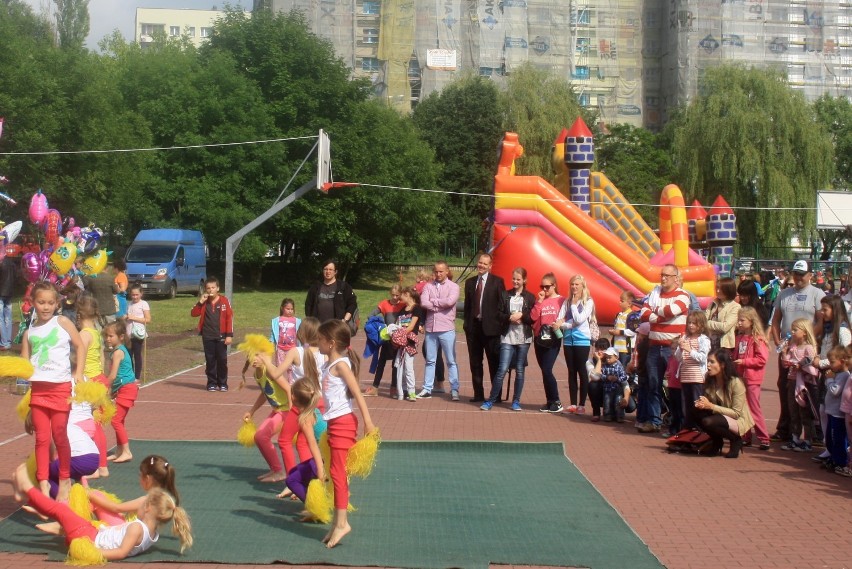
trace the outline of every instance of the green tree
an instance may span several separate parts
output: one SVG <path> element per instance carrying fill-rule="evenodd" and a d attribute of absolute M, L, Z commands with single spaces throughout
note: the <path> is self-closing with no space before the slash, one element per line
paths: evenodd
<path fill-rule="evenodd" d="M 675 124 L 673 153 L 684 191 L 707 203 L 720 193 L 733 207 L 756 207 L 760 210 L 737 209 L 740 251 L 755 251 L 756 246 L 769 247 L 787 246 L 793 233 L 806 237 L 814 229 L 815 217 L 813 212 L 817 190 L 824 188 L 831 178 L 833 170 L 831 142 L 824 128 L 816 122 L 814 113 L 801 94 L 793 91 L 779 72 L 721 66 L 708 70 L 701 83 L 699 93 Z"/>
<path fill-rule="evenodd" d="M 493 81 L 477 76 L 467 76 L 449 85 L 440 92 L 433 93 L 415 107 L 412 117 L 422 137 L 432 148 L 442 168 L 440 187 L 450 193 L 446 198 L 448 204 L 442 217 L 442 227 L 449 242 L 469 242 L 471 234 L 483 243 L 483 223 L 491 214 L 493 203 L 491 197 L 496 166 L 496 149 L 503 132 L 498 102 L 499 92 Z"/>
<path fill-rule="evenodd" d="M 524 148 L 524 155 L 517 163 L 517 171 L 519 175 L 536 175 L 552 181 L 555 176 L 551 163 L 551 154 L 554 141 L 562 129 L 569 127 L 578 117 L 582 117 L 588 125 L 595 124 L 595 117 L 579 105 L 577 96 L 572 86 L 568 82 L 534 66 L 528 64 L 514 71 L 509 75 L 506 89 L 501 92 L 501 108 L 503 112 L 503 129 L 517 133 Z"/>
<path fill-rule="evenodd" d="M 834 165 L 835 169 L 832 184 L 833 189 L 849 191 L 852 187 L 852 105 L 846 97 L 835 98 L 825 94 L 813 104 L 819 121 L 829 132 L 834 148 Z M 847 230 L 818 229 L 818 233 L 821 244 L 820 258 L 827 261 L 838 246 L 848 240 L 850 236 Z"/>
<path fill-rule="evenodd" d="M 616 124 L 608 126 L 608 133 L 598 133 L 595 140 L 596 168 L 604 172 L 631 203 L 657 204 L 663 186 L 671 183 L 672 164 L 670 153 L 662 137 L 645 129 L 623 124 Z M 652 220 L 657 218 L 658 213 L 656 207 L 641 207 L 636 208 L 645 220 Z"/>
<path fill-rule="evenodd" d="M 89 0 L 54 0 L 56 7 L 56 26 L 58 34 L 59 44 L 62 48 L 71 49 L 81 49 L 90 30 L 90 17 L 88 9 Z"/>

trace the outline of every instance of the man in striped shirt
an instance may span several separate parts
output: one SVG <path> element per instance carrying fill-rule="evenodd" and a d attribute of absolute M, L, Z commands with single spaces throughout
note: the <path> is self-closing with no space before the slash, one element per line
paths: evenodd
<path fill-rule="evenodd" d="M 641 313 L 641 321 L 650 323 L 649 345 L 646 368 L 647 372 L 647 385 L 639 385 L 638 396 L 637 419 L 636 428 L 644 433 L 660 432 L 661 422 L 662 381 L 668 360 L 672 354 L 672 343 L 685 333 L 690 301 L 689 294 L 678 286 L 680 273 L 676 266 L 667 264 L 661 268 L 661 285 L 655 288 L 645 300 Z"/>

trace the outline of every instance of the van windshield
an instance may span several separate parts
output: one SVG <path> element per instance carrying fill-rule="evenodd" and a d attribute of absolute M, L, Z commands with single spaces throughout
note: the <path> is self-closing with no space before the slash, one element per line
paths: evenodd
<path fill-rule="evenodd" d="M 127 263 L 162 263 L 171 261 L 174 257 L 176 247 L 173 245 L 135 245 L 130 247 L 125 258 Z"/>

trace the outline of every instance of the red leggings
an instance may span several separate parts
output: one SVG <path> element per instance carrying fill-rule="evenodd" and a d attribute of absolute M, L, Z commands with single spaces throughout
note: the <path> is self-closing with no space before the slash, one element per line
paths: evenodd
<path fill-rule="evenodd" d="M 299 461 L 303 462 L 309 460 L 311 456 L 310 450 L 305 438 L 300 429 L 298 418 L 300 411 L 292 406 L 289 411 L 285 413 L 284 420 L 279 436 L 278 443 L 284 462 L 285 473 L 289 473 L 297 464 L 293 450 L 293 437 L 297 434 L 296 445 L 296 450 L 299 456 Z"/>
<path fill-rule="evenodd" d="M 328 421 L 328 438 L 330 449 L 330 463 L 329 471 L 334 489 L 334 505 L 336 510 L 346 510 L 349 502 L 349 494 L 348 479 L 346 471 L 346 462 L 349 450 L 355 443 L 358 424 L 357 418 L 352 412 Z"/>
<path fill-rule="evenodd" d="M 99 532 L 91 523 L 73 512 L 67 504 L 54 501 L 35 488 L 26 491 L 29 502 L 38 512 L 55 520 L 60 524 L 66 536 L 66 544 L 70 545 L 71 540 L 82 537 L 87 537 L 94 541 Z"/>
<path fill-rule="evenodd" d="M 132 408 L 138 395 L 139 388 L 138 383 L 134 382 L 125 385 L 120 388 L 116 394 L 115 402 L 116 404 L 116 411 L 111 422 L 116 434 L 116 443 L 120 445 L 126 445 L 129 440 L 126 431 L 125 424 L 125 420 L 130 408 Z"/>
<path fill-rule="evenodd" d="M 67 434 L 67 426 L 70 410 L 71 382 L 57 384 L 42 382 L 33 382 L 30 405 L 35 436 L 36 478 L 39 482 L 49 480 L 50 449 L 51 437 L 56 448 L 59 464 L 59 479 L 70 479 L 71 449 Z"/>

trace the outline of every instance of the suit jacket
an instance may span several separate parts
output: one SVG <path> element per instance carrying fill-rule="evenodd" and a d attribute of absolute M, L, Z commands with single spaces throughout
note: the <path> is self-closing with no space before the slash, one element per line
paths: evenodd
<path fill-rule="evenodd" d="M 500 317 L 501 305 L 503 301 L 503 295 L 506 288 L 503 279 L 489 272 L 482 291 L 482 299 L 481 316 L 483 333 L 488 336 L 499 336 L 502 332 L 503 326 Z M 477 281 L 480 275 L 465 280 L 464 318 L 464 331 L 469 334 L 473 329 L 474 322 L 473 312 Z"/>

